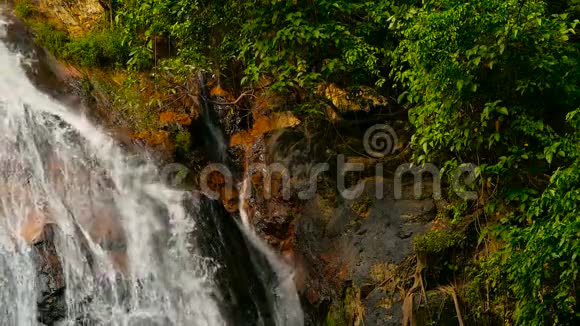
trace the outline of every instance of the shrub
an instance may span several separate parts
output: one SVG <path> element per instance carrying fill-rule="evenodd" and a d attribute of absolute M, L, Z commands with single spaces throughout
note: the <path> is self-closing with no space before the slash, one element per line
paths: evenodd
<path fill-rule="evenodd" d="M 176 149 L 185 153 L 189 152 L 191 144 L 191 137 L 189 133 L 184 131 L 179 131 L 175 136 L 175 143 Z"/>
<path fill-rule="evenodd" d="M 36 34 L 36 42 L 40 45 L 44 47 L 50 52 L 54 55 L 58 57 L 62 57 L 66 54 L 65 47 L 69 41 L 69 37 L 67 33 L 58 29 L 53 25 L 49 23 L 37 23 L 34 27 Z"/>
<path fill-rule="evenodd" d="M 18 16 L 24 19 L 28 18 L 33 15 L 34 11 L 34 7 L 30 0 L 20 0 L 16 2 L 14 10 L 17 16 Z"/>
<path fill-rule="evenodd" d="M 127 62 L 129 55 L 128 48 L 124 45 L 120 36 L 117 30 L 110 30 L 106 29 L 93 31 L 79 38 L 71 38 L 68 33 L 47 22 L 34 21 L 31 24 L 36 34 L 36 43 L 42 46 L 59 59 L 67 60 L 79 65 L 89 67 L 105 67 L 110 66 L 123 65 Z"/>
<path fill-rule="evenodd" d="M 415 251 L 420 254 L 437 254 L 442 252 L 449 248 L 457 245 L 466 238 L 465 236 L 459 232 L 455 232 L 451 230 L 431 230 L 423 235 L 416 237 L 414 241 Z"/>
<path fill-rule="evenodd" d="M 126 48 L 122 43 L 122 39 L 118 34 L 116 30 L 105 30 L 94 31 L 80 38 L 73 39 L 66 45 L 65 58 L 70 60 L 83 66 L 101 67 L 106 66 L 112 66 L 125 63 L 128 57 L 128 52 Z"/>

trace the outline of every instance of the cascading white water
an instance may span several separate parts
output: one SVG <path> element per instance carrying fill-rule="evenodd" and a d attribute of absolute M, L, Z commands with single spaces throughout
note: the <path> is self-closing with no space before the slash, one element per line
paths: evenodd
<path fill-rule="evenodd" d="M 18 56 L 0 43 L 0 325 L 17 326 L 37 325 L 37 300 L 41 290 L 37 280 L 31 244 L 39 240 L 44 226 L 49 225 L 54 231 L 54 247 L 63 270 L 66 304 L 66 317 L 61 325 L 121 325 L 125 326 L 216 325 L 226 324 L 220 313 L 212 278 L 213 265 L 197 252 L 191 235 L 193 220 L 182 206 L 183 194 L 168 188 L 155 180 L 155 167 L 145 160 L 135 160 L 125 154 L 108 136 L 85 119 L 37 90 L 27 78 Z"/>
<path fill-rule="evenodd" d="M 257 235 L 250 222 L 247 210 L 248 203 L 247 200 L 250 196 L 251 186 L 250 175 L 245 175 L 240 186 L 239 199 L 239 212 L 242 223 L 238 223 L 240 229 L 249 241 L 265 258 L 272 268 L 277 279 L 274 290 L 275 299 L 272 300 L 274 310 L 276 314 L 276 323 L 279 325 L 285 325 L 300 326 L 304 325 L 304 317 L 296 287 L 294 280 L 294 269 L 285 262 L 262 240 Z M 246 166 L 250 165 L 246 160 Z"/>

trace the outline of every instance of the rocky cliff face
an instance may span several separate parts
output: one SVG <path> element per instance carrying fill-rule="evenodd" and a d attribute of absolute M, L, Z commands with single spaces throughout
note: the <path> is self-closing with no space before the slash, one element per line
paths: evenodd
<path fill-rule="evenodd" d="M 435 219 L 436 207 L 431 195 L 431 184 L 425 181 L 423 198 L 415 199 L 412 181 L 402 185 L 402 197 L 395 196 L 393 172 L 407 158 L 405 153 L 400 151 L 393 157 L 375 161 L 356 154 L 345 157 L 347 161 L 362 163 L 365 167 L 363 171 L 347 173 L 345 180 L 347 187 L 362 186 L 360 196 L 345 199 L 337 189 L 339 174 L 337 161 L 341 153 L 363 152 L 361 131 L 367 126 L 361 126 L 338 131 L 336 125 L 317 121 L 314 124 L 282 129 L 262 135 L 247 147 L 247 167 L 282 165 L 288 174 L 286 179 L 280 174 L 273 172 L 271 180 L 272 196 L 265 196 L 266 181 L 261 171 L 250 173 L 252 194 L 247 203 L 251 222 L 256 230 L 270 245 L 279 250 L 296 269 L 296 283 L 305 300 L 312 307 L 310 324 L 319 325 L 400 325 L 403 315 L 403 303 L 413 282 L 416 264 L 413 254 L 413 239 L 431 228 L 431 221 Z M 311 178 L 317 163 L 329 163 L 329 169 L 315 178 Z M 405 124 L 401 121 L 390 121 L 397 129 L 402 141 L 406 140 Z M 317 190 L 306 196 L 297 196 L 312 185 L 313 179 Z M 375 166 L 380 163 L 384 165 L 384 175 L 376 175 Z M 336 141 L 337 131 L 341 133 L 342 140 Z M 377 198 L 377 188 L 383 193 Z M 285 197 L 284 190 L 290 192 Z"/>
<path fill-rule="evenodd" d="M 50 19 L 66 29 L 72 36 L 78 36 L 83 34 L 90 30 L 95 24 L 105 19 L 105 11 L 99 0 L 85 0 L 81 1 L 67 0 L 38 0 L 40 11 Z"/>

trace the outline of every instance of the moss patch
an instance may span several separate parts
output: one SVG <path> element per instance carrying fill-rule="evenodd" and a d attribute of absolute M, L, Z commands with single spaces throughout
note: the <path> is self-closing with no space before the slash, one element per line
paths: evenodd
<path fill-rule="evenodd" d="M 331 326 L 358 326 L 363 324 L 363 320 L 365 308 L 361 300 L 361 292 L 359 288 L 353 285 L 351 285 L 345 288 L 341 301 L 332 304 L 326 318 L 326 325 Z"/>
<path fill-rule="evenodd" d="M 26 19 L 30 17 L 34 14 L 35 8 L 33 4 L 30 0 L 20 0 L 16 1 L 14 9 L 17 16 L 21 17 L 22 19 Z"/>
<path fill-rule="evenodd" d="M 373 203 L 373 199 L 371 197 L 367 196 L 366 196 L 352 203 L 352 206 L 351 206 L 353 210 L 359 217 L 364 218 L 368 217 L 368 215 Z"/>
<path fill-rule="evenodd" d="M 441 253 L 447 249 L 457 245 L 465 239 L 465 235 L 461 232 L 456 232 L 452 230 L 440 230 L 436 229 L 428 232 L 421 236 L 415 237 L 414 243 L 415 251 L 419 254 L 430 254 Z"/>

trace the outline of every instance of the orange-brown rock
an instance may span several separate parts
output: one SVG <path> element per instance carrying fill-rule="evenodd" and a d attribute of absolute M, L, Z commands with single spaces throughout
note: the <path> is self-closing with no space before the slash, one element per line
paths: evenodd
<path fill-rule="evenodd" d="M 119 220 L 119 216 L 113 207 L 104 207 L 94 211 L 92 218 L 88 221 L 89 225 L 82 225 L 89 230 L 88 231 L 93 241 L 104 246 L 118 246 L 124 243 L 125 240 L 125 236 L 123 232 L 123 228 Z"/>
<path fill-rule="evenodd" d="M 132 135 L 134 139 L 139 139 L 144 141 L 148 144 L 152 146 L 162 145 L 167 143 L 169 139 L 169 132 L 163 130 L 159 130 L 153 131 L 147 130 L 149 131 L 143 131 L 137 132 Z"/>
<path fill-rule="evenodd" d="M 371 88 L 367 88 L 363 87 L 352 92 L 339 87 L 335 84 L 332 83 L 328 84 L 320 84 L 317 89 L 317 94 L 325 97 L 332 102 L 335 107 L 342 111 L 358 111 L 363 110 L 368 111 L 371 106 L 384 106 L 388 104 L 388 100 L 383 96 L 376 94 L 376 91 Z"/>
<path fill-rule="evenodd" d="M 250 146 L 259 138 L 263 135 L 269 132 L 281 129 L 294 127 L 300 124 L 301 122 L 295 115 L 290 112 L 282 112 L 278 113 L 273 113 L 268 116 L 262 116 L 255 121 L 252 129 L 239 132 L 231 137 L 230 146 L 238 146 L 242 145 L 246 146 Z"/>
<path fill-rule="evenodd" d="M 227 101 L 232 102 L 236 100 L 234 96 L 229 92 L 225 90 L 219 85 L 215 86 L 210 90 L 210 96 L 215 97 L 219 97 L 223 98 Z"/>
<path fill-rule="evenodd" d="M 159 122 L 162 124 L 170 123 L 174 122 L 180 124 L 178 125 L 187 126 L 191 125 L 192 121 L 192 119 L 190 115 L 183 113 L 168 112 L 164 112 L 160 114 L 159 118 Z"/>
<path fill-rule="evenodd" d="M 20 228 L 20 235 L 26 242 L 30 244 L 34 244 L 41 240 L 42 235 L 44 231 L 46 225 L 52 223 L 47 210 L 43 211 L 33 208 L 28 211 L 26 218 Z"/>

